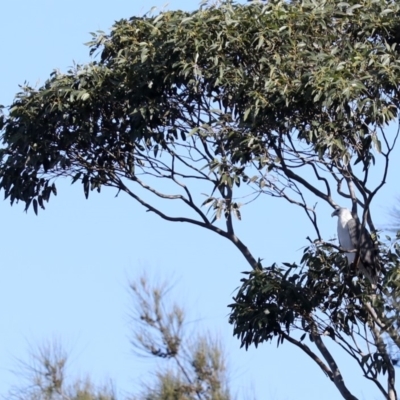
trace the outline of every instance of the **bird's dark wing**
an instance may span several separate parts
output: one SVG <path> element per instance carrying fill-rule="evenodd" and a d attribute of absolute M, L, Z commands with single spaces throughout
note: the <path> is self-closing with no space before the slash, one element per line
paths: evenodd
<path fill-rule="evenodd" d="M 353 248 L 357 248 L 358 244 L 359 234 L 359 227 L 354 218 L 348 221 L 346 226 L 348 230 L 350 238 L 351 238 Z"/>
<path fill-rule="evenodd" d="M 375 246 L 367 229 L 363 228 L 361 233 L 360 244 L 360 259 L 366 272 L 368 272 L 369 277 L 375 282 L 380 271 L 380 266 L 376 246 Z M 359 244 L 360 226 L 354 218 L 348 221 L 347 225 L 349 232 L 350 237 L 354 248 L 357 248 L 358 244 Z"/>

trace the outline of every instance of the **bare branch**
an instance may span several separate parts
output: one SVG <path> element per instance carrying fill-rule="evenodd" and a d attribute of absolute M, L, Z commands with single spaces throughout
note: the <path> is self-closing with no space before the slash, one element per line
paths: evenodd
<path fill-rule="evenodd" d="M 274 150 L 277 154 L 280 160 L 280 165 L 274 163 L 274 168 L 279 169 L 277 170 L 282 170 L 285 175 L 290 179 L 294 180 L 302 185 L 311 192 L 318 197 L 329 203 L 334 209 L 338 206 L 333 200 L 329 193 L 324 193 L 315 187 L 305 179 L 292 171 L 291 169 L 286 166 L 285 158 L 282 153 L 281 149 L 271 140 L 271 144 Z"/>
<path fill-rule="evenodd" d="M 351 393 L 347 388 L 344 382 L 343 377 L 334 359 L 326 347 L 321 338 L 321 337 L 317 331 L 314 323 L 312 319 L 310 320 L 311 326 L 311 334 L 314 341 L 318 349 L 321 353 L 327 362 L 331 371 L 332 371 L 333 380 L 336 386 L 343 397 L 347 400 L 357 400 L 357 398 L 353 395 Z"/>
<path fill-rule="evenodd" d="M 397 400 L 397 396 L 395 386 L 395 370 L 391 360 L 390 359 L 387 351 L 386 346 L 382 338 L 381 333 L 376 327 L 372 321 L 371 326 L 371 331 L 374 336 L 374 339 L 381 356 L 384 360 L 387 368 L 388 375 L 387 379 L 388 387 L 387 391 L 389 400 Z"/>
<path fill-rule="evenodd" d="M 301 342 L 293 338 L 289 335 L 286 333 L 282 331 L 281 333 L 284 338 L 284 339 L 298 347 L 308 355 L 321 369 L 329 378 L 332 381 L 334 381 L 334 376 L 332 372 L 329 368 L 316 354 L 312 352 L 308 346 Z"/>
<path fill-rule="evenodd" d="M 153 212 L 165 220 L 173 222 L 184 222 L 199 226 L 206 229 L 210 230 L 226 238 L 232 242 L 240 251 L 253 269 L 257 269 L 260 265 L 252 255 L 248 249 L 238 237 L 234 234 L 223 230 L 210 223 L 203 222 L 189 218 L 183 217 L 172 217 L 165 214 L 155 207 L 151 205 L 145 201 L 140 197 L 134 193 L 123 183 L 121 179 L 114 177 L 114 181 L 116 185 L 116 187 L 122 190 L 142 205 L 147 209 L 147 211 Z"/>

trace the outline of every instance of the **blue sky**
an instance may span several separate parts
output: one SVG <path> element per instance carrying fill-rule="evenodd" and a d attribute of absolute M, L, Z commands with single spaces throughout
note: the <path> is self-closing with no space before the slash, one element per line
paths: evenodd
<path fill-rule="evenodd" d="M 200 318 L 195 328 L 213 331 L 223 339 L 230 359 L 232 387 L 240 395 L 252 389 L 258 399 L 335 399 L 340 398 L 334 386 L 306 356 L 293 347 L 285 345 L 276 350 L 276 344 L 265 344 L 246 353 L 232 335 L 232 328 L 227 321 L 227 307 L 241 276 L 240 272 L 250 269 L 239 252 L 224 239 L 196 227 L 166 222 L 147 212 L 126 196 L 115 197 L 115 191 L 105 189 L 100 195 L 92 192 L 87 202 L 80 187 L 61 181 L 57 183 L 59 195 L 38 215 L 24 213 L 22 204 L 11 207 L 7 201 L 0 202 L 2 260 L 0 270 L 0 310 L 1 322 L 0 361 L 0 394 L 4 394 L 15 380 L 9 370 L 15 367 L 15 358 L 25 358 L 28 343 L 39 343 L 46 338 L 59 337 L 71 351 L 72 371 L 89 374 L 97 381 L 112 378 L 120 392 L 140 389 L 140 382 L 155 365 L 151 362 L 135 358 L 129 343 L 129 309 L 128 280 L 146 269 L 152 276 L 171 277 L 177 282 L 173 293 L 188 309 L 193 320 Z M 89 32 L 99 30 L 108 31 L 115 20 L 143 14 L 153 6 L 163 6 L 165 2 L 156 0 L 150 2 L 113 0 L 101 4 L 97 1 L 24 0 L 4 3 L 0 18 L 3 61 L 0 67 L 0 104 L 8 105 L 24 81 L 42 84 L 54 67 L 65 71 L 73 62 L 82 63 L 89 61 L 88 50 L 83 44 L 91 39 Z M 262 257 L 266 262 L 299 260 L 307 236 L 314 233 L 299 209 L 265 197 L 243 210 L 243 220 L 237 227 L 240 236 L 256 257 Z M 361 399 L 372 399 L 380 397 L 374 387 L 358 376 L 358 370 L 344 357 L 340 357 L 341 367 L 351 389 Z M 393 173 L 399 166 L 398 150 L 387 185 L 376 200 L 374 211 L 379 223 L 387 222 L 386 212 L 398 192 Z M 330 218 L 330 210 L 321 205 L 319 209 L 322 231 L 329 238 L 335 234 L 336 221 Z M 168 9 L 195 9 L 199 2 L 191 0 L 170 0 Z"/>

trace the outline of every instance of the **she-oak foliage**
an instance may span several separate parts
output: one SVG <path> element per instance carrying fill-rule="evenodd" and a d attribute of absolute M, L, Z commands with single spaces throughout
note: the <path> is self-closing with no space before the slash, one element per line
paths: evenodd
<path fill-rule="evenodd" d="M 0 150 L 0 187 L 12 203 L 22 201 L 37 213 L 56 191 L 55 181 L 58 176 L 68 176 L 82 184 L 85 196 L 92 190 L 108 186 L 124 192 L 151 211 L 168 220 L 191 223 L 215 232 L 231 241 L 242 253 L 252 268 L 230 307 L 234 331 L 245 347 L 276 338 L 280 344 L 287 341 L 304 350 L 334 383 L 345 399 L 356 399 L 344 381 L 339 368 L 324 342 L 332 339 L 352 358 L 364 376 L 377 386 L 384 398 L 396 399 L 393 347 L 400 349 L 398 293 L 400 248 L 396 241 L 386 244 L 379 241 L 370 208 L 374 196 L 386 182 L 390 156 L 398 134 L 386 126 L 398 121 L 400 69 L 400 2 L 377 0 L 343 1 L 301 1 L 240 4 L 225 1 L 218 6 L 203 6 L 194 12 L 170 11 L 116 22 L 110 34 L 96 33 L 88 46 L 96 61 L 76 66 L 65 74 L 55 70 L 42 88 L 24 86 L 0 122 L 3 144 Z M 261 195 L 278 197 L 300 207 L 307 215 L 315 231 L 315 237 L 298 264 L 264 267 L 235 234 L 233 217 L 241 219 L 239 198 L 253 200 Z M 361 208 L 360 223 L 371 228 L 384 273 L 377 292 L 373 294 L 368 283 L 357 275 L 355 266 L 348 266 L 339 246 L 323 240 L 319 230 L 316 208 L 306 202 L 310 195 L 336 208 L 335 198 L 351 203 L 354 217 Z M 189 216 L 171 216 L 147 199 L 149 194 L 163 200 L 182 202 L 189 211 Z M 378 156 L 384 165 L 380 183 L 375 187 L 367 180 Z M 169 185 L 158 187 L 158 179 L 163 178 Z M 315 344 L 315 348 L 304 343 L 308 340 Z"/>

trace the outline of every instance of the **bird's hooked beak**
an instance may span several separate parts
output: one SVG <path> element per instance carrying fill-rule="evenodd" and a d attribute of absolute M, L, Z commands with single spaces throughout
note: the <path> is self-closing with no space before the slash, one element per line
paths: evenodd
<path fill-rule="evenodd" d="M 332 217 L 340 215 L 338 214 L 339 212 L 339 208 L 335 209 L 335 211 L 331 214 L 331 218 Z"/>

